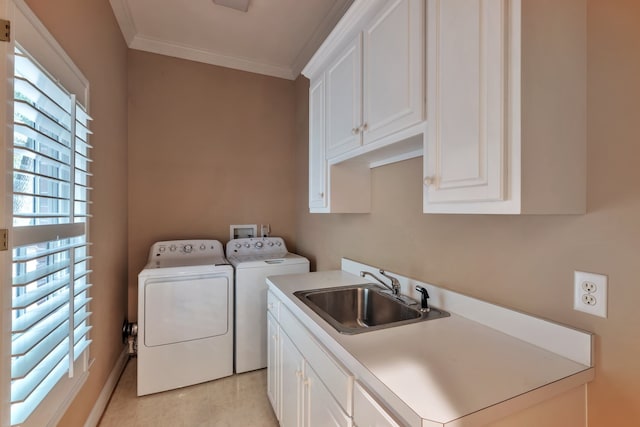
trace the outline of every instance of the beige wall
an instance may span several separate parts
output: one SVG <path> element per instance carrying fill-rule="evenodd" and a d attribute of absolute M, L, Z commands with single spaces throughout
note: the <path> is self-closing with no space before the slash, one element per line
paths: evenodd
<path fill-rule="evenodd" d="M 283 237 L 291 247 L 294 243 L 295 151 L 294 119 L 295 115 L 294 83 L 290 81 L 132 50 L 129 55 L 129 314 L 132 319 L 137 317 L 137 275 L 145 265 L 150 247 L 155 241 L 174 239 L 205 238 L 228 241 L 230 224 L 271 224 L 272 234 Z"/>
<path fill-rule="evenodd" d="M 637 334 L 640 329 L 640 166 L 640 3 L 636 0 L 591 0 L 588 4 L 588 214 L 576 216 L 425 215 L 421 213 L 422 158 L 374 169 L 372 175 L 372 212 L 368 214 L 309 214 L 307 207 L 307 81 L 301 77 L 296 83 L 298 154 L 297 249 L 311 259 L 318 270 L 339 268 L 340 257 L 348 257 L 503 305 L 591 331 L 596 334 L 596 380 L 588 386 L 588 415 L 590 427 L 640 426 L 640 341 Z M 603 273 L 609 275 L 609 315 L 607 320 L 572 311 L 573 270 Z"/>
<path fill-rule="evenodd" d="M 60 423 L 63 426 L 83 426 L 106 380 L 123 348 L 121 341 L 121 325 L 126 314 L 127 248 L 127 147 L 126 82 L 127 78 L 126 57 L 126 47 L 108 1 L 59 0 L 54 2 L 47 0 L 26 0 L 30 7 L 65 50 L 90 82 L 90 111 L 93 118 L 91 143 L 94 147 L 92 154 L 94 161 L 91 168 L 94 175 L 91 182 L 93 187 L 91 210 L 94 216 L 90 226 L 90 236 L 93 244 L 91 251 L 94 258 L 91 265 L 94 272 L 91 277 L 93 284 L 91 310 L 93 314 L 91 322 L 93 326 L 91 354 L 95 361 L 91 368 L 88 380 Z"/>

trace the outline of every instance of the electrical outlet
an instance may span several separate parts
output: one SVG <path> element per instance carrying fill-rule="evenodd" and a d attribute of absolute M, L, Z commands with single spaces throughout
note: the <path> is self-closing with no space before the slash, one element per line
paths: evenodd
<path fill-rule="evenodd" d="M 580 311 L 604 318 L 607 318 L 607 285 L 608 279 L 606 275 L 576 271 L 574 273 L 574 309 Z"/>

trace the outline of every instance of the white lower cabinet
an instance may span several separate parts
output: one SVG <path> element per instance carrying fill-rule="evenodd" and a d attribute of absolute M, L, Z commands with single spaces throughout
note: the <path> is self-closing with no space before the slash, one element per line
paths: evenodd
<path fill-rule="evenodd" d="M 285 333 L 281 333 L 280 338 L 280 351 L 281 399 L 281 410 L 280 425 L 283 427 L 295 427 L 303 425 L 304 408 L 305 404 L 303 385 L 304 364 L 304 360 L 302 356 Z"/>
<path fill-rule="evenodd" d="M 267 396 L 273 408 L 277 419 L 281 420 L 281 398 L 280 394 L 281 388 L 280 384 L 281 378 L 280 365 L 281 367 L 280 354 L 280 334 L 279 327 L 270 310 L 267 315 L 268 340 L 267 364 L 268 368 L 267 373 Z"/>
<path fill-rule="evenodd" d="M 401 427 L 402 424 L 395 420 L 393 416 L 356 381 L 354 391 L 354 409 L 353 413 L 354 427 Z"/>
<path fill-rule="evenodd" d="M 281 427 L 323 427 L 328 426 L 351 427 L 353 379 L 352 375 L 344 370 L 315 340 L 287 309 L 274 301 L 273 294 L 269 293 L 271 304 L 267 315 L 269 332 L 268 349 L 267 394 Z M 279 320 L 274 316 L 278 309 L 281 316 Z"/>
<path fill-rule="evenodd" d="M 304 358 L 286 334 L 282 333 L 280 337 L 281 346 L 282 408 L 280 423 L 282 427 L 296 426 L 311 427 L 348 427 L 352 425 L 350 418 L 340 407 L 319 377 Z"/>

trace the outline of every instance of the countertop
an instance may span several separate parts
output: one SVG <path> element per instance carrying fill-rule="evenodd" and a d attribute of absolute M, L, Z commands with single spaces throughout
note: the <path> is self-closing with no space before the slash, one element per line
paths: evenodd
<path fill-rule="evenodd" d="M 474 425 L 529 405 L 590 381 L 593 377 L 593 368 L 576 362 L 454 313 L 449 317 L 353 335 L 340 334 L 294 295 L 294 291 L 342 286 L 370 282 L 365 279 L 343 271 L 328 271 L 298 275 L 273 276 L 268 279 L 272 291 L 282 302 L 345 367 L 411 425 L 433 426 Z"/>

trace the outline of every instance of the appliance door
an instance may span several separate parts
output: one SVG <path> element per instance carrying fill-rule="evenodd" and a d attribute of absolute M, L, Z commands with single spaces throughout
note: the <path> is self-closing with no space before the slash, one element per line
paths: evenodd
<path fill-rule="evenodd" d="M 236 270 L 235 325 L 236 329 L 235 340 L 236 344 L 235 357 L 236 372 L 239 373 L 263 368 L 267 366 L 267 292 L 266 277 L 274 275 L 309 273 L 309 262 L 303 258 L 292 263 L 285 261 L 275 263 L 271 260 L 263 261 L 260 266 L 252 262 L 251 267 L 245 268 L 241 263 Z"/>
<path fill-rule="evenodd" d="M 218 274 L 151 278 L 145 280 L 144 299 L 144 346 L 151 347 L 165 345 L 213 337 L 226 334 L 229 330 L 228 314 L 231 291 L 231 285 L 229 277 Z"/>

